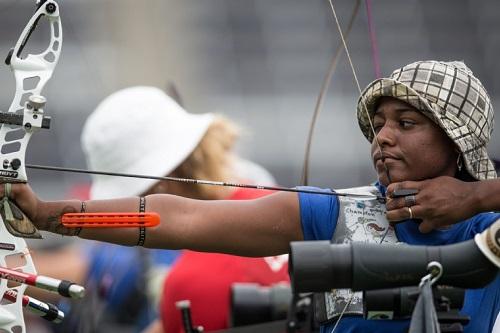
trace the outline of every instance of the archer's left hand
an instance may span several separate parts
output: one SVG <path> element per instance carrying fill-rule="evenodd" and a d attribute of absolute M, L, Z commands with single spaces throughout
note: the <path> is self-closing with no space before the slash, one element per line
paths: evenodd
<path fill-rule="evenodd" d="M 427 233 L 433 230 L 448 226 L 471 217 L 477 213 L 474 193 L 476 190 L 475 182 L 465 182 L 452 177 L 442 176 L 437 178 L 421 181 L 408 181 L 390 184 L 387 189 L 387 219 L 391 222 L 397 222 L 409 219 L 409 218 L 418 219 L 422 221 L 419 226 L 419 230 L 423 233 Z M 418 193 L 414 196 L 392 198 L 392 193 L 397 189 L 417 189 Z"/>

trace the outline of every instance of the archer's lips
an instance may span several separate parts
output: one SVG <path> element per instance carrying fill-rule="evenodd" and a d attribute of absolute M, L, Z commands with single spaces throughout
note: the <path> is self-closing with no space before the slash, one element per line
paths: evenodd
<path fill-rule="evenodd" d="M 378 153 L 375 154 L 373 158 L 374 163 L 376 163 L 379 161 L 386 162 L 384 161 L 393 160 L 398 160 L 402 159 L 394 155 L 390 154 L 384 152 L 382 156 L 382 154 Z M 382 158 L 383 155 L 383 159 Z"/>
<path fill-rule="evenodd" d="M 386 157 L 383 162 L 380 158 L 375 161 L 374 164 L 377 168 L 381 167 L 381 170 L 385 170 L 385 168 L 398 164 L 401 160 L 399 159 L 395 159 L 388 157 Z"/>

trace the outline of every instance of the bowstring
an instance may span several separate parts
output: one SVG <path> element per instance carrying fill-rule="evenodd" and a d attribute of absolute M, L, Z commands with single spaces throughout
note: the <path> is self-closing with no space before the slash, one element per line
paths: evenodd
<path fill-rule="evenodd" d="M 361 87 L 354 66 L 344 35 L 342 31 L 338 17 L 335 9 L 333 4 L 333 0 L 328 0 L 331 8 L 340 37 L 345 50 L 348 61 L 360 96 L 361 97 L 362 93 Z M 366 115 L 368 119 L 370 127 L 376 143 L 377 147 L 381 154 L 381 158 L 389 183 L 392 183 L 390 176 L 388 167 L 385 163 L 385 159 L 382 147 L 378 139 L 377 134 L 374 127 L 373 122 L 367 108 L 366 101 L 362 98 L 361 98 L 362 108 Z"/>
<path fill-rule="evenodd" d="M 341 27 L 336 11 L 333 4 L 333 0 L 328 0 L 341 40 L 345 50 L 346 56 L 348 60 L 361 101 L 363 110 L 367 116 L 372 133 L 378 149 L 380 152 L 382 161 L 389 183 L 391 183 L 391 180 L 388 167 L 385 163 L 385 160 L 383 152 L 382 147 L 379 141 L 370 115 L 367 107 L 366 102 L 362 97 L 362 92 L 361 88 L 348 47 L 343 33 Z M 331 332 L 334 333 L 348 306 L 352 300 L 354 294 L 352 293 L 350 298 L 344 309 L 337 320 L 337 321 Z"/>

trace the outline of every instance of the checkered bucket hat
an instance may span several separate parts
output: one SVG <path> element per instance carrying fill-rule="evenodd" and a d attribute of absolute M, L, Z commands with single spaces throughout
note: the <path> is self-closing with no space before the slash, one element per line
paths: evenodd
<path fill-rule="evenodd" d="M 480 180 L 497 178 L 495 168 L 487 153 L 486 147 L 494 127 L 494 111 L 487 92 L 479 80 L 475 77 L 470 69 L 462 62 L 419 61 L 408 65 L 394 71 L 389 78 L 383 78 L 375 80 L 362 92 L 357 105 L 357 114 L 359 125 L 365 137 L 372 143 L 373 133 L 368 119 L 368 115 L 373 119 L 376 105 L 379 98 L 386 96 L 396 98 L 413 106 L 439 125 L 454 142 L 462 154 L 466 169 L 474 178 Z M 368 113 L 364 110 L 366 106 Z"/>

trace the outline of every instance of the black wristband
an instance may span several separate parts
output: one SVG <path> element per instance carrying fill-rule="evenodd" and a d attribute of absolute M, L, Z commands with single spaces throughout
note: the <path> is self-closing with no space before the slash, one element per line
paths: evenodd
<path fill-rule="evenodd" d="M 81 205 L 80 213 L 85 213 L 86 209 L 86 203 L 87 202 L 83 201 L 82 200 Z M 79 236 L 80 232 L 82 231 L 82 227 L 79 227 L 75 228 L 75 231 L 74 236 Z"/>
<path fill-rule="evenodd" d="M 139 227 L 139 238 L 137 244 L 137 246 L 143 246 L 145 242 L 146 236 L 146 229 L 144 226 L 140 226 L 142 227 Z M 145 211 L 146 202 L 145 197 L 140 197 L 139 206 L 139 211 L 140 213 L 144 213 Z"/>

